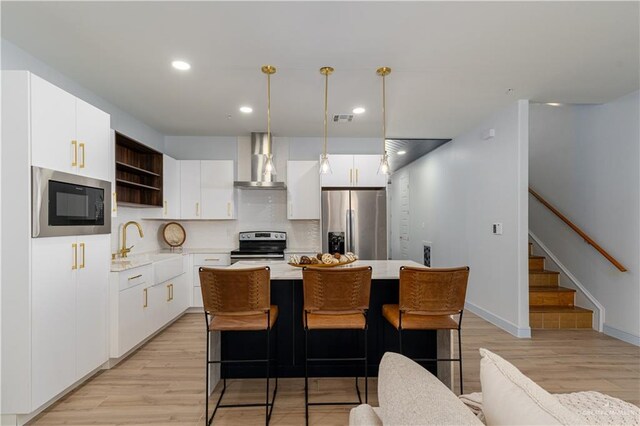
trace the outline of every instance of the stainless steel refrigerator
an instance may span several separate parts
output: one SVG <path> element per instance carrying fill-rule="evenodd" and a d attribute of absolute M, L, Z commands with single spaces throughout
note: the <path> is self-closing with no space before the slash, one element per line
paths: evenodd
<path fill-rule="evenodd" d="M 354 253 L 362 260 L 387 260 L 387 230 L 386 189 L 378 189 L 336 190 L 322 190 L 322 238 L 323 252 L 333 253 L 337 252 L 344 253 L 349 251 Z"/>

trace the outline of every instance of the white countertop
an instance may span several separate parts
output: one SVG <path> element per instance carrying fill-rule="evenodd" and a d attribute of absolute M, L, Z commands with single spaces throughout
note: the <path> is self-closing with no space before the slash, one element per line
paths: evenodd
<path fill-rule="evenodd" d="M 359 260 L 355 262 L 338 268 L 348 268 L 362 266 L 372 266 L 372 279 L 399 279 L 399 270 L 401 266 L 424 267 L 416 262 L 408 260 Z M 294 267 L 289 265 L 284 261 L 273 261 L 269 262 L 253 261 L 240 261 L 228 267 L 231 269 L 240 269 L 261 266 L 269 266 L 271 269 L 271 280 L 302 280 L 302 268 Z"/>
<path fill-rule="evenodd" d="M 149 252 L 129 254 L 128 258 L 119 258 L 111 261 L 111 272 L 120 272 L 165 260 L 178 256 L 193 254 L 203 254 L 212 253 L 219 254 L 223 253 L 228 255 L 232 249 L 226 248 L 181 248 L 179 249 L 165 249 Z"/>

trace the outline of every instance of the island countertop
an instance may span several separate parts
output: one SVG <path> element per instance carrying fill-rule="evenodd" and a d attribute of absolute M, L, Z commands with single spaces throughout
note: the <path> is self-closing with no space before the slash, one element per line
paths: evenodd
<path fill-rule="evenodd" d="M 363 266 L 372 266 L 372 279 L 387 279 L 395 280 L 399 279 L 399 271 L 401 266 L 421 267 L 425 267 L 414 261 L 408 260 L 359 260 L 348 265 L 336 267 L 337 268 L 349 268 Z M 272 261 L 268 262 L 260 261 L 241 261 L 227 267 L 231 269 L 243 269 L 261 266 L 269 266 L 271 270 L 271 280 L 302 280 L 302 268 L 292 266 L 284 261 Z"/>

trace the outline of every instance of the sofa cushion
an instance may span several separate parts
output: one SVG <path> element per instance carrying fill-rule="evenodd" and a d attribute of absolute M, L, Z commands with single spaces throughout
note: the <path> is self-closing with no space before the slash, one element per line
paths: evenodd
<path fill-rule="evenodd" d="M 379 415 L 380 408 L 374 408 L 367 404 L 362 404 L 350 410 L 349 421 L 349 426 L 382 426 L 383 422 Z"/>
<path fill-rule="evenodd" d="M 562 405 L 584 417 L 586 425 L 605 425 L 628 426 L 640 424 L 640 408 L 634 405 L 616 398 L 594 391 L 585 391 L 566 394 L 556 394 L 554 395 Z"/>
<path fill-rule="evenodd" d="M 438 379 L 428 371 L 408 358 L 396 353 L 387 352 L 383 357 L 380 365 L 378 383 L 378 396 L 381 412 L 381 416 L 385 425 L 478 425 L 483 425 L 464 404 Z"/>
<path fill-rule="evenodd" d="M 483 408 L 485 418 L 488 426 L 501 425 L 573 425 L 584 424 L 585 420 L 565 407 L 552 395 L 547 392 L 523 374 L 514 366 L 499 356 L 485 349 L 480 348 L 481 358 L 480 378 L 482 390 Z"/>

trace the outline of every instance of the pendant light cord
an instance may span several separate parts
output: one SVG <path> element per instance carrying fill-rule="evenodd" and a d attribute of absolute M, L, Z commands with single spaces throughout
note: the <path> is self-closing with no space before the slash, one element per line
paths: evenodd
<path fill-rule="evenodd" d="M 328 73 L 326 73 L 325 76 L 325 98 L 324 125 L 324 156 L 326 159 L 327 153 L 327 141 L 328 113 Z"/>
<path fill-rule="evenodd" d="M 386 93 L 385 80 L 385 76 L 383 73 L 382 78 L 382 94 L 383 104 L 382 108 L 383 116 L 383 152 L 385 156 L 386 154 L 386 100 Z"/>
<path fill-rule="evenodd" d="M 270 121 L 270 78 L 271 74 L 267 72 L 267 78 L 268 86 L 267 84 L 268 100 L 268 109 L 267 113 L 268 119 L 268 141 L 270 149 L 271 151 L 271 142 Z"/>

